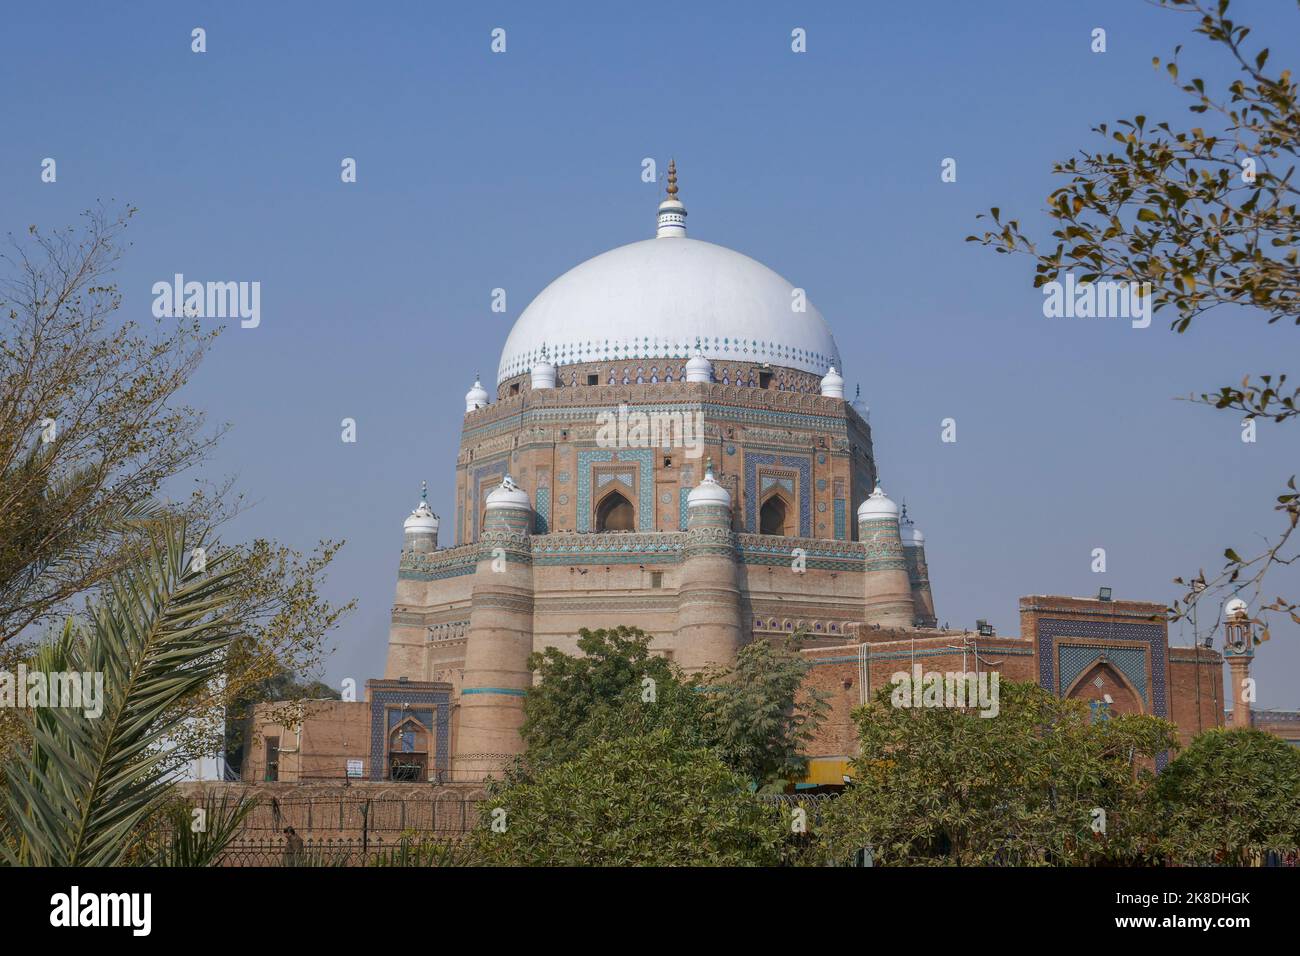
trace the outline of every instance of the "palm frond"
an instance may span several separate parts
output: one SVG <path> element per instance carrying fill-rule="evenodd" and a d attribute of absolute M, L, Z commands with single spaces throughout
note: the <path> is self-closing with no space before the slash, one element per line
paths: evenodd
<path fill-rule="evenodd" d="M 108 578 L 99 601 L 90 607 L 87 629 L 66 649 L 67 670 L 104 676 L 103 714 L 93 719 L 79 709 L 46 708 L 30 719 L 32 746 L 9 775 L 6 797 L 9 823 L 21 838 L 17 862 L 45 866 L 116 865 L 129 850 L 133 832 L 165 799 L 167 777 L 173 770 L 163 743 L 174 726 L 164 715 L 186 696 L 196 692 L 221 673 L 225 651 L 237 632 L 230 611 L 242 567 L 229 567 L 221 556 L 208 560 L 205 572 L 191 572 L 185 522 L 165 517 L 148 528 L 150 547 L 138 563 Z"/>
<path fill-rule="evenodd" d="M 201 805 L 197 806 L 182 802 L 171 806 L 167 815 L 167 841 L 154 849 L 150 865 L 169 867 L 204 867 L 216 864 L 230 842 L 239 831 L 246 817 L 256 805 L 256 799 L 232 797 L 225 793 L 218 800 L 215 794 L 208 794 Z"/>

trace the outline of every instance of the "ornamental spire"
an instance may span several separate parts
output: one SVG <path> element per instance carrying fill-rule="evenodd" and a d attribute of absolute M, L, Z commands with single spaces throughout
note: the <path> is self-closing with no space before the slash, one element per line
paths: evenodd
<path fill-rule="evenodd" d="M 670 159 L 667 177 L 667 197 L 659 204 L 658 217 L 657 238 L 680 238 L 686 236 L 685 221 L 687 213 L 686 209 L 678 197 L 677 173 L 674 159 Z"/>

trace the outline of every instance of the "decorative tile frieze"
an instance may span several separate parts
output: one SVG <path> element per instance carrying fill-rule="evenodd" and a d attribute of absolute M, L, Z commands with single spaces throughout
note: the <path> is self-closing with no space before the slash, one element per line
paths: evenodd
<path fill-rule="evenodd" d="M 747 451 L 744 458 L 745 470 L 745 530 L 751 534 L 759 531 L 757 521 L 757 506 L 761 493 L 759 489 L 759 469 L 763 466 L 779 469 L 785 468 L 794 470 L 798 475 L 799 534 L 804 537 L 810 537 L 812 524 L 810 496 L 811 492 L 811 457 L 806 455 L 775 454 Z"/>

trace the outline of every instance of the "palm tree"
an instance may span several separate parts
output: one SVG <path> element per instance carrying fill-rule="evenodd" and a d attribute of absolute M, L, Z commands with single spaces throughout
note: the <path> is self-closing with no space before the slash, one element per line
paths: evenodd
<path fill-rule="evenodd" d="M 148 543 L 137 563 L 111 575 L 81 626 L 69 622 L 59 636 L 41 649 L 32 665 L 46 671 L 104 675 L 103 713 L 89 718 L 82 709 L 39 707 L 27 719 L 32 743 L 8 768 L 0 819 L 8 839 L 0 839 L 0 853 L 10 864 L 46 866 L 111 866 L 133 861 L 178 865 L 211 863 L 252 804 L 206 801 L 202 828 L 173 826 L 171 844 L 139 853 L 143 824 L 168 813 L 169 778 L 176 768 L 164 743 L 179 721 L 177 704 L 202 692 L 222 671 L 225 651 L 240 630 L 232 609 L 243 570 L 220 555 L 210 556 L 200 570 L 190 558 L 200 542 L 188 539 L 185 521 L 167 516 L 144 523 Z"/>

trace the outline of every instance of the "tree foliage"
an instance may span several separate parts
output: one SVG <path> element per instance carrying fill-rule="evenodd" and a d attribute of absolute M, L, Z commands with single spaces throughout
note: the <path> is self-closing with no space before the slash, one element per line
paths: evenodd
<path fill-rule="evenodd" d="M 1072 271 L 1082 283 L 1102 279 L 1151 283 L 1153 308 L 1173 310 L 1172 328 L 1182 334 L 1206 311 L 1225 305 L 1256 310 L 1270 322 L 1300 323 L 1300 217 L 1297 213 L 1296 159 L 1300 149 L 1300 96 L 1291 69 L 1269 66 L 1269 50 L 1254 43 L 1249 27 L 1231 19 L 1229 0 L 1159 0 L 1160 5 L 1197 16 L 1194 31 L 1226 56 L 1239 75 L 1222 90 L 1211 89 L 1202 78 L 1184 78 L 1178 61 L 1181 44 L 1170 61 L 1153 60 L 1188 97 L 1197 124 L 1184 128 L 1138 115 L 1092 129 L 1111 145 L 1054 164 L 1053 172 L 1066 180 L 1046 198 L 1055 248 L 1040 248 L 1015 218 L 1004 219 L 1000 208 L 989 210 L 994 228 L 969 239 L 1004 253 L 1025 253 L 1034 259 L 1036 288 Z M 1272 505 L 1281 517 L 1281 528 L 1262 550 L 1226 547 L 1222 569 L 1207 581 L 1204 571 L 1184 582 L 1188 592 L 1171 609 L 1177 618 L 1198 601 L 1247 590 L 1261 614 L 1279 611 L 1300 625 L 1297 601 L 1263 590 L 1268 571 L 1298 560 L 1293 538 L 1300 519 L 1300 499 L 1293 474 Z M 1281 424 L 1300 414 L 1300 392 L 1283 372 L 1272 372 L 1202 392 L 1195 400 L 1248 417 Z"/>
<path fill-rule="evenodd" d="M 529 667 L 539 677 L 523 702 L 525 718 L 522 730 L 529 767 L 542 769 L 571 760 L 596 741 L 646 733 L 661 727 L 672 727 L 684 745 L 699 746 L 707 743 L 699 732 L 702 707 L 693 687 L 667 659 L 650 653 L 648 635 L 636 628 L 622 626 L 610 629 L 580 629 L 577 646 L 581 656 L 572 656 L 552 647 L 529 656 Z"/>
<path fill-rule="evenodd" d="M 636 628 L 623 626 L 613 629 L 581 630 L 577 644 L 582 656 L 572 656 L 554 648 L 530 656 L 530 667 L 539 678 L 525 700 L 523 733 L 528 768 L 541 769 L 570 760 L 597 741 L 647 734 L 665 728 L 683 748 L 711 747 L 726 764 L 758 786 L 780 787 L 802 773 L 804 763 L 799 753 L 822 717 L 826 704 L 814 695 L 801 695 L 800 687 L 808 666 L 798 652 L 797 638 L 775 645 L 756 640 L 741 651 L 733 668 L 716 668 L 690 677 L 665 658 L 650 653 L 650 636 Z"/>
<path fill-rule="evenodd" d="M 193 322 L 158 323 L 153 330 L 113 319 L 122 299 L 109 277 L 121 253 L 122 236 L 133 209 L 114 216 L 99 210 L 87 213 L 85 229 L 45 233 L 32 226 L 25 244 L 11 238 L 9 252 L 0 255 L 0 309 L 6 314 L 0 329 L 0 643 L 65 612 L 70 601 L 136 560 L 132 544 L 142 544 L 131 520 L 155 496 L 166 479 L 199 462 L 218 436 L 202 434 L 203 415 L 174 399 L 197 367 L 214 336 Z"/>
<path fill-rule="evenodd" d="M 0 257 L 0 666 L 12 666 L 32 654 L 29 638 L 78 610 L 81 599 L 95 597 L 105 582 L 149 555 L 149 521 L 167 515 L 184 519 L 194 539 L 215 543 L 220 528 L 245 510 L 245 498 L 228 478 L 212 481 L 197 473 L 226 428 L 207 429 L 203 414 L 184 403 L 180 395 L 219 333 L 188 319 L 158 320 L 151 326 L 119 318 L 120 294 L 110 279 L 124 249 L 124 233 L 135 210 L 114 213 L 102 207 L 87 212 L 83 228 L 46 233 L 33 226 Z M 237 700 L 246 688 L 285 670 L 311 674 L 320 665 L 326 636 L 354 604 L 332 605 L 320 592 L 321 579 L 341 543 L 323 540 L 309 553 L 263 538 L 224 544 L 243 568 L 231 605 L 239 626 L 220 677 L 175 704 L 188 719 L 177 723 L 174 745 L 191 757 L 212 753 L 221 732 L 222 705 Z M 28 746 L 14 721 L 0 720 L 0 752 Z M 168 499 L 182 477 L 193 481 L 190 494 Z"/>
<path fill-rule="evenodd" d="M 871 847 L 877 865 L 1079 865 L 1133 857 L 1143 844 L 1139 815 L 1150 772 L 1143 765 L 1158 753 L 1177 746 L 1174 725 L 1146 715 L 1126 715 L 1095 722 L 1083 702 L 1060 699 L 1031 683 L 1001 682 L 999 715 L 984 719 L 976 711 L 941 707 L 901 708 L 892 706 L 888 687 L 856 713 L 862 751 L 853 764 L 851 787 L 830 805 L 817 836 L 829 858 L 843 863 L 861 848 Z M 1104 834 L 1094 829 L 1096 807 L 1105 812 Z"/>
<path fill-rule="evenodd" d="M 570 761 L 547 767 L 530 780 L 494 787 L 483 807 L 481 824 L 471 837 L 477 858 L 490 865 L 559 866 L 723 866 L 776 865 L 783 836 L 782 820 L 752 798 L 746 780 L 726 767 L 710 749 L 684 747 L 667 728 L 647 734 L 597 741 Z"/>
<path fill-rule="evenodd" d="M 705 709 L 715 746 L 725 763 L 754 781 L 771 789 L 783 789 L 787 782 L 803 777 L 808 763 L 802 753 L 829 707 L 823 696 L 802 689 L 810 664 L 798 653 L 799 639 L 791 636 L 778 644 L 756 639 L 740 650 L 734 667 L 704 676 L 708 690 Z"/>
<path fill-rule="evenodd" d="M 180 759 L 166 744 L 177 723 L 176 704 L 210 683 L 223 670 L 224 653 L 237 634 L 238 622 L 230 610 L 243 569 L 229 554 L 215 553 L 202 572 L 193 569 L 190 554 L 203 539 L 188 536 L 184 521 L 164 519 L 145 529 L 150 547 L 136 565 L 116 572 L 105 584 L 84 628 L 69 625 L 60 641 L 43 652 L 42 663 L 57 671 L 103 675 L 102 714 L 89 717 L 83 709 L 51 706 L 35 708 L 25 716 L 30 745 L 14 754 L 7 773 L 3 809 L 5 839 L 0 851 L 10 862 L 42 866 L 98 866 L 119 864 L 128 858 L 142 827 L 168 800 L 168 781 Z M 204 849 L 196 843 L 177 849 L 182 854 Z"/>
<path fill-rule="evenodd" d="M 1152 828 L 1157 834 L 1156 853 L 1163 859 L 1183 865 L 1240 865 L 1260 862 L 1268 852 L 1293 853 L 1300 851 L 1300 750 L 1272 735 L 1256 729 L 1218 729 L 1200 733 L 1158 778 L 1152 791 Z"/>

